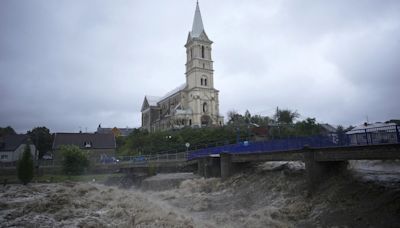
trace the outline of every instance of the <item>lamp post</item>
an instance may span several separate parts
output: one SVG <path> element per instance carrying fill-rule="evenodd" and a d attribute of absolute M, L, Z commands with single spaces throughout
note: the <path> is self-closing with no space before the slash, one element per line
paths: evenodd
<path fill-rule="evenodd" d="M 237 135 L 237 139 L 236 140 L 238 145 L 240 141 L 240 134 L 239 127 L 237 127 L 236 129 L 237 133 L 236 131 Z"/>

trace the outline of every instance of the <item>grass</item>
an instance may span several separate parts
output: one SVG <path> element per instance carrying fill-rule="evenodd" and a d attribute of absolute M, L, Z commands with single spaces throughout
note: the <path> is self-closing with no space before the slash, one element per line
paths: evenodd
<path fill-rule="evenodd" d="M 57 183 L 66 181 L 81 182 L 87 182 L 95 180 L 97 182 L 102 182 L 106 181 L 109 177 L 121 177 L 125 175 L 120 173 L 115 173 L 113 174 L 102 174 L 80 175 L 71 176 L 63 175 L 50 175 L 34 176 L 33 181 L 32 179 L 31 183 Z M 6 176 L 0 175 L 0 185 L 2 185 L 3 184 L 5 179 L 7 179 L 7 183 L 11 184 L 20 183 L 16 175 L 8 175 Z"/>

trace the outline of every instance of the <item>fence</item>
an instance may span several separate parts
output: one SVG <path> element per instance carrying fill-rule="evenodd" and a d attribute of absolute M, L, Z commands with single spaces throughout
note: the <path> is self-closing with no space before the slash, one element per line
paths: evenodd
<path fill-rule="evenodd" d="M 391 125 L 389 126 L 379 127 L 367 128 L 363 129 L 353 130 L 347 133 L 349 140 L 350 145 L 367 145 L 371 144 L 394 143 L 399 143 L 400 141 L 399 126 L 397 125 Z"/>
<path fill-rule="evenodd" d="M 121 163 L 128 163 L 141 164 L 151 162 L 160 162 L 181 161 L 186 161 L 188 157 L 188 152 L 182 152 L 178 153 L 167 153 L 151 155 L 147 155 L 129 156 L 121 156 L 117 157 Z"/>

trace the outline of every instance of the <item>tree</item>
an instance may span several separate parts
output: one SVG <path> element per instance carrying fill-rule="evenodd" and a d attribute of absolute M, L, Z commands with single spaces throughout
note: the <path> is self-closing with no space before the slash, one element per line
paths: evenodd
<path fill-rule="evenodd" d="M 244 116 L 240 114 L 237 111 L 233 110 L 232 110 L 227 113 L 228 116 L 228 120 L 227 125 L 240 126 L 245 125 L 246 121 Z M 249 113 L 248 113 L 249 115 L 251 114 Z"/>
<path fill-rule="evenodd" d="M 79 148 L 79 147 L 72 145 L 68 145 L 66 146 L 62 146 L 60 149 L 62 154 L 64 158 L 62 166 L 63 166 L 63 172 L 68 175 L 78 175 L 82 174 L 89 165 L 89 162 L 87 153 Z"/>
<path fill-rule="evenodd" d="M 396 125 L 400 125 L 400 120 L 398 119 L 392 119 L 384 122 L 387 123 L 395 123 Z"/>
<path fill-rule="evenodd" d="M 0 127 L 0 137 L 8 135 L 16 134 L 15 130 L 10 126 L 8 126 L 4 128 Z"/>
<path fill-rule="evenodd" d="M 286 109 L 280 110 L 277 106 L 276 112 L 274 116 L 274 117 L 278 123 L 291 124 L 300 116 L 298 112 L 296 111 L 292 111 L 288 109 Z"/>
<path fill-rule="evenodd" d="M 338 144 L 341 145 L 345 144 L 346 142 L 346 131 L 342 125 L 338 125 L 337 130 L 336 128 L 336 133 L 338 137 Z"/>
<path fill-rule="evenodd" d="M 33 178 L 34 168 L 34 166 L 32 158 L 31 151 L 29 143 L 25 146 L 25 148 L 22 156 L 18 162 L 17 167 L 17 171 L 18 179 L 25 185 L 30 182 Z"/>
<path fill-rule="evenodd" d="M 251 121 L 251 117 L 252 117 L 249 111 L 247 109 L 244 115 L 244 119 L 247 124 L 249 124 Z"/>
<path fill-rule="evenodd" d="M 307 119 L 302 121 L 298 121 L 295 125 L 295 135 L 300 136 L 308 136 L 317 135 L 321 133 L 321 128 L 319 124 L 317 123 L 315 118 L 307 118 Z"/>
<path fill-rule="evenodd" d="M 44 127 L 36 127 L 32 129 L 33 130 L 27 132 L 27 133 L 30 137 L 31 140 L 34 144 L 39 152 L 39 156 L 38 154 L 39 159 L 43 157 L 44 154 L 50 150 L 51 150 L 53 141 L 53 137 L 48 128 Z"/>

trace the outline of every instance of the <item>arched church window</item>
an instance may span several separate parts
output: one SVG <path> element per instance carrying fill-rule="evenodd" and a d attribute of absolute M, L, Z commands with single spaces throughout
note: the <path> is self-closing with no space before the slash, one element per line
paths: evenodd
<path fill-rule="evenodd" d="M 190 118 L 189 120 L 189 124 L 191 127 L 192 123 L 192 120 Z"/>
<path fill-rule="evenodd" d="M 190 52 L 190 57 L 192 60 L 193 56 L 193 52 L 191 47 Z"/>
<path fill-rule="evenodd" d="M 207 86 L 207 79 L 205 77 L 204 81 L 204 85 Z"/>
<path fill-rule="evenodd" d="M 208 109 L 207 104 L 205 101 L 203 104 L 203 111 L 204 113 L 207 112 Z"/>
<path fill-rule="evenodd" d="M 203 85 L 203 78 L 201 78 L 201 85 Z"/>
<path fill-rule="evenodd" d="M 203 54 L 205 53 L 204 46 L 202 46 L 202 57 L 203 59 L 205 55 Z"/>

